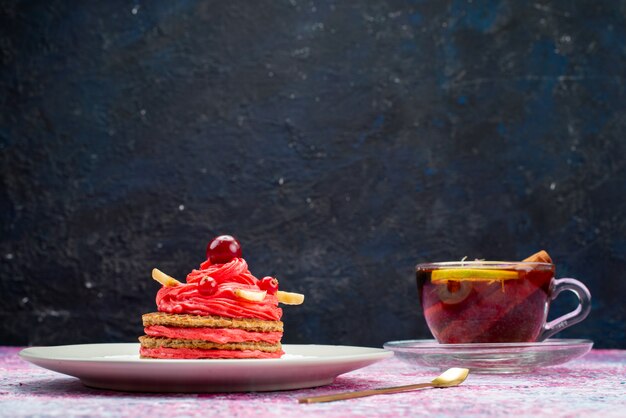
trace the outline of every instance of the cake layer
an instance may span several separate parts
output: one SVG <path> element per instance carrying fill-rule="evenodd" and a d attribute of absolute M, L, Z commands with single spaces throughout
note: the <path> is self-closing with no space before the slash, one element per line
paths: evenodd
<path fill-rule="evenodd" d="M 275 352 L 265 352 L 257 350 L 222 350 L 212 349 L 208 350 L 204 349 L 174 348 L 148 348 L 140 347 L 140 357 L 145 358 L 172 359 L 256 359 L 279 358 L 284 354 L 282 350 Z"/>
<path fill-rule="evenodd" d="M 197 348 L 202 349 L 233 350 L 256 350 L 266 352 L 275 352 L 282 351 L 281 344 L 279 343 L 272 344 L 263 342 L 247 342 L 225 343 L 223 344 L 200 340 L 177 339 L 160 337 L 153 337 L 145 335 L 138 338 L 143 348 L 186 348 L 193 349 Z"/>
<path fill-rule="evenodd" d="M 191 328 L 171 327 L 158 325 L 146 326 L 144 331 L 148 336 L 157 337 L 164 337 L 174 339 L 201 340 L 224 344 L 236 342 L 263 342 L 275 344 L 280 342 L 283 333 L 278 331 L 272 332 L 256 332 L 239 329 L 209 328 L 200 327 L 196 328 Z"/>
<path fill-rule="evenodd" d="M 280 321 L 273 321 L 245 318 L 230 318 L 217 316 L 213 316 L 178 314 L 172 314 L 161 312 L 145 313 L 142 317 L 144 327 L 158 325 L 173 327 L 194 328 L 232 328 L 260 332 L 283 331 L 283 323 Z"/>

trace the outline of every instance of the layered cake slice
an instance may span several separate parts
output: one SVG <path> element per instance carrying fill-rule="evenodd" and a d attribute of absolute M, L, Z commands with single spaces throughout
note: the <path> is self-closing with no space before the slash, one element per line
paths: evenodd
<path fill-rule="evenodd" d="M 153 278 L 164 286 L 157 293 L 156 302 L 159 311 L 143 315 L 144 335 L 139 338 L 141 344 L 140 355 L 144 358 L 190 359 L 209 358 L 279 358 L 283 353 L 280 342 L 283 334 L 282 310 L 277 303 L 292 304 L 301 304 L 305 298 L 301 294 L 278 291 L 278 280 L 272 277 L 257 278 L 251 274 L 245 261 L 241 256 L 240 244 L 231 236 L 222 236 L 212 240 L 207 249 L 207 260 L 187 276 L 186 283 L 182 283 L 158 270 L 153 270 Z"/>

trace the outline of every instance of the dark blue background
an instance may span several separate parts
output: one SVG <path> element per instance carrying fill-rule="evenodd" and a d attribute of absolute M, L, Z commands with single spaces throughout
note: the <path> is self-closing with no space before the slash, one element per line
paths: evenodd
<path fill-rule="evenodd" d="M 626 291 L 625 129 L 626 125 L 626 8 L 615 1 L 438 1 L 312 2 L 296 0 L 259 2 L 190 1 L 132 2 L 7 1 L 0 6 L 0 215 L 0 344 L 51 344 L 134 340 L 141 332 L 140 314 L 153 310 L 157 284 L 149 278 L 154 265 L 180 278 L 203 260 L 205 244 L 217 233 L 238 235 L 253 274 L 278 276 L 283 289 L 306 293 L 304 306 L 285 308 L 286 342 L 379 345 L 388 340 L 430 337 L 416 300 L 413 266 L 418 262 L 468 258 L 520 259 L 544 247 L 555 258 L 558 276 L 574 276 L 587 283 L 594 297 L 590 318 L 560 336 L 593 338 L 598 347 L 625 347 Z M 552 316 L 574 307 L 573 297 L 561 296 Z"/>

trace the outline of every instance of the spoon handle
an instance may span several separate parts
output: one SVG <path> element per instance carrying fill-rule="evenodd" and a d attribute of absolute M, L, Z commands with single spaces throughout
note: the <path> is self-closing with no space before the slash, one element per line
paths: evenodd
<path fill-rule="evenodd" d="M 367 390 L 339 393 L 331 395 L 325 395 L 298 399 L 298 403 L 315 403 L 328 402 L 365 397 L 380 394 L 386 394 L 403 392 L 428 387 L 434 387 L 433 383 L 422 383 L 418 384 L 415 384 Z"/>

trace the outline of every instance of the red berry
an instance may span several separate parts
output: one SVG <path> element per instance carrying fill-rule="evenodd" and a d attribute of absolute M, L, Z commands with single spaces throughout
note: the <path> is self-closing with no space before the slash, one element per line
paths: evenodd
<path fill-rule="evenodd" d="M 198 290 L 201 294 L 206 296 L 210 296 L 216 293 L 217 289 L 217 282 L 213 278 L 209 276 L 204 276 L 198 284 Z"/>
<path fill-rule="evenodd" d="M 221 264 L 226 263 L 235 258 L 242 258 L 242 253 L 240 243 L 233 237 L 229 235 L 224 235 L 214 238 L 208 245 L 206 251 L 207 260 L 209 258 L 212 264 Z"/>
<path fill-rule="evenodd" d="M 268 294 L 273 295 L 278 291 L 278 280 L 274 278 L 267 276 L 269 277 L 265 277 L 259 281 L 258 286 L 261 290 L 265 290 Z"/>

